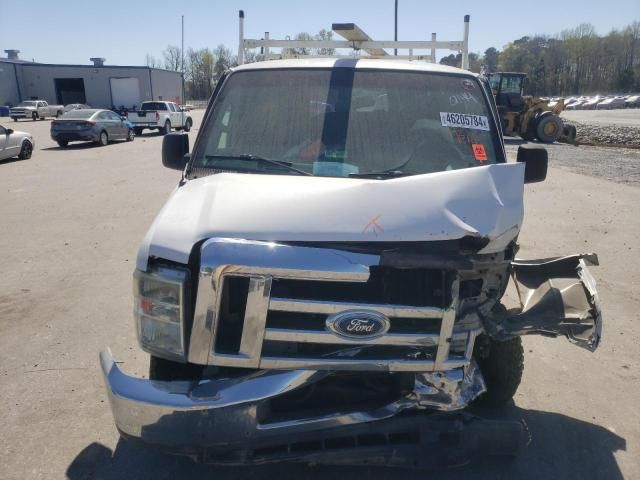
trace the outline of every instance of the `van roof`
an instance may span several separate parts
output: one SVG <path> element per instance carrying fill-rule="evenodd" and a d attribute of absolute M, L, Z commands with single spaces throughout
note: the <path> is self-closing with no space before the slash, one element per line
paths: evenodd
<path fill-rule="evenodd" d="M 238 71 L 272 69 L 302 69 L 325 68 L 344 68 L 367 69 L 432 72 L 471 76 L 478 76 L 475 73 L 455 67 L 431 63 L 419 60 L 404 60 L 373 58 L 294 58 L 296 59 L 273 60 L 244 64 L 230 69 L 233 71 Z"/>

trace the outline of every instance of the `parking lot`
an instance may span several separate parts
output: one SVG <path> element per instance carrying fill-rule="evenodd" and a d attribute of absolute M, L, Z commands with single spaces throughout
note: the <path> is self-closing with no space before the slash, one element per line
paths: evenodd
<path fill-rule="evenodd" d="M 98 361 L 98 352 L 109 344 L 125 372 L 145 376 L 149 357 L 138 348 L 132 321 L 131 279 L 138 243 L 179 178 L 179 173 L 162 167 L 160 157 L 162 135 L 149 131 L 130 143 L 120 142 L 103 147 L 79 143 L 62 150 L 49 137 L 49 121 L 15 123 L 0 119 L 4 126 L 33 133 L 36 143 L 32 160 L 0 162 L 0 201 L 2 274 L 0 278 L 0 397 L 4 412 L 0 438 L 0 479 L 250 478 L 348 478 L 363 474 L 368 478 L 425 478 L 425 474 L 389 469 L 287 465 L 244 468 L 216 468 L 192 464 L 189 460 L 167 456 L 120 440 L 111 418 Z M 640 299 L 640 214 L 640 150 L 553 145 L 549 148 L 551 168 L 545 183 L 526 186 L 526 213 L 519 257 L 535 258 L 593 251 L 599 254 L 601 266 L 592 268 L 604 308 L 605 322 L 602 346 L 594 354 L 571 346 L 565 339 L 525 338 L 525 374 L 513 406 L 499 415 L 525 420 L 533 437 L 530 447 L 513 462 L 487 462 L 438 473 L 437 478 L 514 478 L 529 479 L 640 478 L 640 415 L 637 405 L 640 394 L 640 351 L 638 347 Z M 193 142 L 202 118 L 202 111 L 196 111 L 190 137 Z M 511 140 L 507 148 L 513 158 L 519 142 Z"/>

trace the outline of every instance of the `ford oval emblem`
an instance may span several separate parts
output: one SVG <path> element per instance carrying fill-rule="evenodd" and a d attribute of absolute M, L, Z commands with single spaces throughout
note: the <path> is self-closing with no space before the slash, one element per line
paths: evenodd
<path fill-rule="evenodd" d="M 390 323 L 388 318 L 384 315 L 378 312 L 366 310 L 348 310 L 329 316 L 326 321 L 327 329 L 340 336 L 350 338 L 356 338 L 365 340 L 378 337 L 383 335 L 390 329 Z"/>

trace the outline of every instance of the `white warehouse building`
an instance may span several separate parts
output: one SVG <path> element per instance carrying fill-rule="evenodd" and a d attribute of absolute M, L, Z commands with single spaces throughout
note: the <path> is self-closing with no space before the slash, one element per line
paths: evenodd
<path fill-rule="evenodd" d="M 124 66 L 104 65 L 105 58 L 92 58 L 93 65 L 75 65 L 49 64 L 25 61 L 20 59 L 18 50 L 5 50 L 6 58 L 0 58 L 0 105 L 13 106 L 25 100 L 41 99 L 53 104 L 85 103 L 96 108 L 122 108 L 131 109 L 148 100 L 162 100 L 182 103 L 182 80 L 180 72 L 140 66 Z"/>

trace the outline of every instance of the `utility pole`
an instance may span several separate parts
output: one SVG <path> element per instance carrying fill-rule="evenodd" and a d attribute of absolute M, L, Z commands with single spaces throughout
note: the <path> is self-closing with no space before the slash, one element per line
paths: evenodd
<path fill-rule="evenodd" d="M 398 0 L 395 0 L 394 24 L 394 41 L 397 41 L 398 23 Z M 397 48 L 394 48 L 394 55 L 397 56 Z"/>
<path fill-rule="evenodd" d="M 184 117 L 185 95 L 185 79 L 184 74 L 185 76 L 184 65 L 184 14 L 181 17 L 181 69 L 182 73 L 181 78 L 182 76 L 181 89 L 181 97 L 182 106 L 181 104 L 182 116 L 182 124 L 184 127 Z"/>

